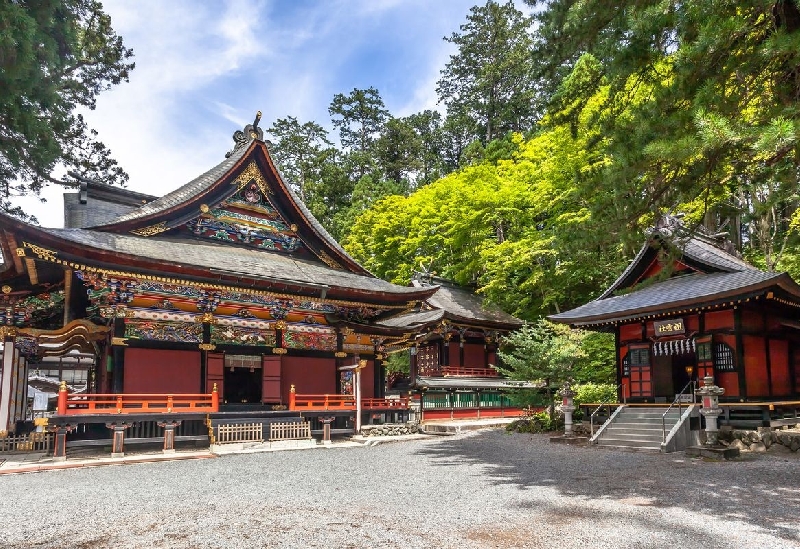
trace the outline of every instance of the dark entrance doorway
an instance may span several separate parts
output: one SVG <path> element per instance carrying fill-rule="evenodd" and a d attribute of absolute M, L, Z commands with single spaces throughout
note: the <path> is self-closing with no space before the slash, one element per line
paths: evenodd
<path fill-rule="evenodd" d="M 224 402 L 228 404 L 260 404 L 262 400 L 262 379 L 261 356 L 235 355 L 226 355 L 224 371 Z"/>
<path fill-rule="evenodd" d="M 694 376 L 696 368 L 696 359 L 694 353 L 687 353 L 672 356 L 672 366 L 673 386 L 676 394 L 684 388 Z"/>

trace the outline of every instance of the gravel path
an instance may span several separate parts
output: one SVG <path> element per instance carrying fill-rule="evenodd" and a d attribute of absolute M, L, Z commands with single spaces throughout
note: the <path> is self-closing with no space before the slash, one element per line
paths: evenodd
<path fill-rule="evenodd" d="M 493 430 L 450 437 L 355 448 L 230 455 L 214 459 L 80 469 L 0 477 L 0 546 L 20 548 L 122 548 L 145 547 L 210 548 L 242 547 L 411 548 L 567 547 L 606 548 L 800 548 L 800 460 L 795 456 L 749 456 L 738 462 L 712 462 L 685 459 L 682 454 L 656 455 L 550 444 L 545 436 L 514 434 Z"/>

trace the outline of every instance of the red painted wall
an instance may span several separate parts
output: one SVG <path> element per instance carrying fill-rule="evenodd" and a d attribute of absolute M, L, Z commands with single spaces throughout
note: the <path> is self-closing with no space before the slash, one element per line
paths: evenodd
<path fill-rule="evenodd" d="M 375 396 L 374 386 L 375 372 L 374 361 L 368 359 L 366 367 L 361 372 L 361 382 L 362 398 L 374 398 Z"/>
<path fill-rule="evenodd" d="M 763 314 L 759 311 L 752 311 L 744 309 L 741 314 L 741 325 L 743 329 L 755 330 L 762 331 L 764 328 Z"/>
<path fill-rule="evenodd" d="M 449 366 L 461 366 L 460 359 L 460 350 L 458 342 L 449 342 Z"/>
<path fill-rule="evenodd" d="M 725 388 L 724 397 L 736 397 L 740 396 L 739 389 L 739 372 L 719 372 L 715 374 L 715 383 L 719 386 Z M 738 368 L 738 354 L 736 348 L 736 339 L 734 335 L 715 334 L 713 342 L 723 342 L 727 344 L 732 348 Z"/>
<path fill-rule="evenodd" d="M 464 367 L 471 368 L 486 368 L 484 349 L 483 344 L 465 344 L 464 349 Z"/>
<path fill-rule="evenodd" d="M 123 392 L 128 393 L 182 393 L 195 394 L 200 393 L 201 383 L 201 355 L 199 351 L 162 350 L 135 348 L 126 348 L 124 358 L 124 383 Z"/>
<path fill-rule="evenodd" d="M 634 324 L 629 324 L 620 326 L 620 342 L 633 341 L 641 341 L 641 323 L 636 323 Z"/>
<path fill-rule="evenodd" d="M 725 310 L 723 311 L 710 312 L 704 313 L 705 317 L 704 321 L 705 325 L 705 330 L 706 332 L 717 329 L 730 328 L 734 328 L 734 318 L 732 310 Z"/>
<path fill-rule="evenodd" d="M 281 386 L 282 398 L 284 403 L 288 402 L 288 397 L 291 385 L 295 385 L 296 392 L 302 394 L 336 394 L 336 379 L 339 373 L 336 369 L 335 358 L 311 358 L 282 356 Z"/>
<path fill-rule="evenodd" d="M 744 335 L 743 338 L 745 376 L 748 398 L 763 397 L 769 396 L 769 391 L 766 364 L 766 352 L 764 339 L 761 337 Z"/>
<path fill-rule="evenodd" d="M 784 340 L 770 340 L 769 343 L 772 396 L 788 396 L 792 394 L 791 380 L 789 370 L 789 349 L 788 342 Z"/>

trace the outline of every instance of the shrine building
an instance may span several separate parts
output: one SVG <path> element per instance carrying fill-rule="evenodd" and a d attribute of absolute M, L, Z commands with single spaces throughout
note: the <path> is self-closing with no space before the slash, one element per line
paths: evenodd
<path fill-rule="evenodd" d="M 522 323 L 511 316 L 488 311 L 476 297 L 427 282 L 404 287 L 380 280 L 357 263 L 323 228 L 276 169 L 258 124 L 261 114 L 234 137 L 235 146 L 219 164 L 178 189 L 159 198 L 82 179 L 79 191 L 65 194 L 66 228 L 41 228 L 0 213 L 0 249 L 2 253 L 0 329 L 4 343 L 0 384 L 0 431 L 12 432 L 31 415 L 26 409 L 30 378 L 45 386 L 47 375 L 60 377 L 64 399 L 50 424 L 65 425 L 73 437 L 88 423 L 107 423 L 105 413 L 134 414 L 140 424 L 159 420 L 147 414 L 185 413 L 187 421 L 224 421 L 226 412 L 311 419 L 313 431 L 320 429 L 319 417 L 336 417 L 333 426 L 348 433 L 363 421 L 403 419 L 413 404 L 408 395 L 385 395 L 385 359 L 389 353 L 412 351 L 412 385 L 444 396 L 447 405 L 428 404 L 428 409 L 471 410 L 472 416 L 516 414 L 493 366 L 499 338 Z M 83 371 L 76 384 L 62 376 L 72 367 Z M 445 377 L 462 380 L 437 385 Z M 121 422 L 126 430 L 137 422 Z"/>
<path fill-rule="evenodd" d="M 616 372 L 620 402 L 649 404 L 674 402 L 682 394 L 689 400 L 692 384 L 710 375 L 725 392 L 721 398 L 726 420 L 742 419 L 758 425 L 785 421 L 784 413 L 792 415 L 800 406 L 800 324 L 800 287 L 787 273 L 760 271 L 737 256 L 729 245 L 700 229 L 689 231 L 678 218 L 665 217 L 651 232 L 638 254 L 615 282 L 596 299 L 580 307 L 550 316 L 550 320 L 579 328 L 614 333 L 616 343 Z"/>

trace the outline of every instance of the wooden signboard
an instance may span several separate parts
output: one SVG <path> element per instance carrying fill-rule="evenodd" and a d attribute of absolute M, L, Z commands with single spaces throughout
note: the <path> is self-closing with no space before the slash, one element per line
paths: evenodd
<path fill-rule="evenodd" d="M 679 318 L 666 321 L 653 321 L 655 336 L 659 337 L 686 333 L 685 332 L 685 325 L 682 318 Z"/>

